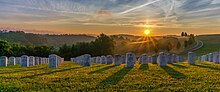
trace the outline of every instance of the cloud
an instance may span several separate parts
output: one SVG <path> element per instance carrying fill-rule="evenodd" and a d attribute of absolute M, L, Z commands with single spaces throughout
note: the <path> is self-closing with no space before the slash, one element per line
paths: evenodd
<path fill-rule="evenodd" d="M 3 21 L 7 21 L 20 23 L 37 24 L 68 24 L 72 25 L 79 24 L 83 25 L 87 24 L 92 25 L 104 25 L 135 26 L 147 24 L 160 26 L 165 27 L 165 26 L 170 27 L 181 27 L 185 25 L 206 26 L 203 24 L 215 26 L 214 25 L 219 25 L 220 21 L 216 19 L 220 17 L 220 0 L 0 0 L 0 19 L 3 25 Z M 214 20 L 215 24 L 211 24 Z"/>
<path fill-rule="evenodd" d="M 119 13 L 120 14 L 124 14 L 128 13 L 137 9 L 139 9 L 152 4 L 157 2 L 161 0 L 153 0 L 155 1 L 145 3 L 145 4 L 140 5 L 132 8 Z"/>

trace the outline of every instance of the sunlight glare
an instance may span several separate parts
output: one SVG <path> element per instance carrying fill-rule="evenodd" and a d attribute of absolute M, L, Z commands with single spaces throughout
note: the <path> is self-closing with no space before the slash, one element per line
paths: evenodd
<path fill-rule="evenodd" d="M 149 35 L 150 33 L 150 29 L 149 31 L 148 29 L 144 31 L 145 35 Z"/>

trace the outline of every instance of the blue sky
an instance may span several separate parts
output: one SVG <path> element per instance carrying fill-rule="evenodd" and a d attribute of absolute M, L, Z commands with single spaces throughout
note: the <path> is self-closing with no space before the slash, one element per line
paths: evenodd
<path fill-rule="evenodd" d="M 220 33 L 219 28 L 220 30 L 220 0 L 0 0 L 0 27 L 5 28 L 5 27 L 10 28 L 27 29 L 37 33 L 41 32 L 56 33 L 80 33 L 97 34 L 102 33 L 113 34 L 122 33 L 139 34 L 147 27 L 155 31 L 155 35 L 158 35 L 166 33 L 169 34 L 176 34 L 182 31 L 187 31 L 198 34 L 209 33 Z"/>

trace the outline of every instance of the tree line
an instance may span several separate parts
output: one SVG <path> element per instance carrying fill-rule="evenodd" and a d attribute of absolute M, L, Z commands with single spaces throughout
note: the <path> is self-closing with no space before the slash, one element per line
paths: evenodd
<path fill-rule="evenodd" d="M 95 41 L 89 42 L 82 42 L 70 45 L 65 44 L 62 46 L 58 48 L 54 48 L 53 46 L 41 45 L 37 46 L 33 45 L 22 45 L 18 43 L 10 43 L 6 41 L 2 40 L 0 40 L 0 56 L 19 56 L 26 55 L 31 56 L 48 57 L 48 55 L 52 54 L 56 54 L 60 56 L 65 58 L 66 61 L 72 57 L 74 57 L 79 56 L 85 54 L 89 54 L 93 56 L 109 55 L 113 55 L 114 53 L 114 40 L 110 37 L 104 34 L 100 34 Z"/>

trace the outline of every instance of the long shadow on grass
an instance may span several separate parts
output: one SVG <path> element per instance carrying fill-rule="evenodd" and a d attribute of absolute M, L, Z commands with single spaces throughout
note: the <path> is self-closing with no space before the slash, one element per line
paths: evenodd
<path fill-rule="evenodd" d="M 184 74 L 179 72 L 168 66 L 162 66 L 164 67 L 160 67 L 167 72 L 172 78 L 179 79 L 186 78 L 186 74 L 185 76 Z"/>
<path fill-rule="evenodd" d="M 117 72 L 113 74 L 104 80 L 100 82 L 100 83 L 95 86 L 98 87 L 103 87 L 103 88 L 110 85 L 116 85 L 125 75 L 129 73 L 129 70 L 130 72 L 132 68 L 124 68 L 126 67 L 123 68 Z"/>
<path fill-rule="evenodd" d="M 170 65 L 180 68 L 187 68 L 187 67 L 182 65 L 176 64 L 174 64 L 174 63 Z"/>
<path fill-rule="evenodd" d="M 109 66 L 96 70 L 89 73 L 90 74 L 99 73 L 103 71 L 105 71 L 114 67 L 116 66 L 114 65 L 110 65 L 112 66 Z"/>
<path fill-rule="evenodd" d="M 201 68 L 205 68 L 215 70 L 220 70 L 220 68 L 208 66 L 200 65 L 193 65 Z"/>
<path fill-rule="evenodd" d="M 21 77 L 21 79 L 28 78 L 32 78 L 41 76 L 46 75 L 52 74 L 60 72 L 63 72 L 76 69 L 82 68 L 84 67 L 76 67 L 74 68 L 70 68 L 59 70 L 49 72 L 45 73 L 38 74 L 27 76 Z"/>
<path fill-rule="evenodd" d="M 0 72 L 0 74 L 7 74 L 16 73 L 29 71 L 38 70 L 42 70 L 48 68 L 46 67 L 42 68 L 38 68 L 25 70 L 26 69 L 21 69 L 13 71 L 5 72 Z"/>
<path fill-rule="evenodd" d="M 140 70 L 144 71 L 149 69 L 149 68 L 148 64 L 144 65 L 143 63 L 139 68 Z"/>

